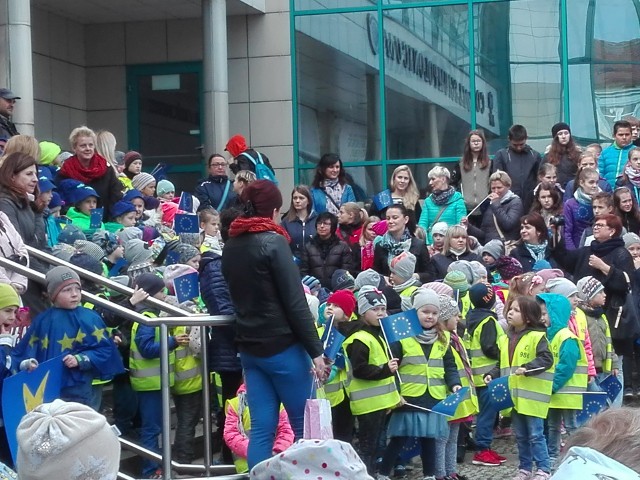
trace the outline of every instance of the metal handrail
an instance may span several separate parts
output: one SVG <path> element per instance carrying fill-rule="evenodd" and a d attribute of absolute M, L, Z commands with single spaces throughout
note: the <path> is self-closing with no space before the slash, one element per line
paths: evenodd
<path fill-rule="evenodd" d="M 163 462 L 163 480 L 171 480 L 172 468 L 178 471 L 203 472 L 207 475 L 221 470 L 226 473 L 230 468 L 236 469 L 232 466 L 211 466 L 211 438 L 208 357 L 205 326 L 220 326 L 232 324 L 235 318 L 231 315 L 204 315 L 194 314 L 149 296 L 144 302 L 156 308 L 179 316 L 150 318 L 121 306 L 106 299 L 82 290 L 82 298 L 118 314 L 126 319 L 146 325 L 160 328 L 160 356 L 162 407 L 163 411 L 162 428 L 162 456 L 149 451 Z M 200 327 L 202 343 L 201 357 L 203 380 L 204 459 L 204 466 L 179 464 L 171 461 L 171 449 L 170 434 L 171 430 L 170 411 L 169 351 L 168 336 L 168 326 L 183 326 L 187 324 Z M 27 247 L 29 253 L 47 262 L 68 267 L 77 272 L 80 276 L 128 295 L 133 294 L 133 289 L 91 272 L 32 247 Z M 21 274 L 38 283 L 45 284 L 45 275 L 26 266 L 0 256 L 0 266 Z M 142 447 L 120 437 L 121 446 L 141 452 Z M 242 474 L 216 478 L 240 479 L 248 478 Z M 119 474 L 119 478 L 127 479 L 132 478 L 124 474 Z"/>

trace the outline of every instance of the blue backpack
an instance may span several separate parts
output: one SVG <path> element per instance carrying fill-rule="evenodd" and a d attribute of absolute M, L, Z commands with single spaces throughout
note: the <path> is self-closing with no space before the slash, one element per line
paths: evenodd
<path fill-rule="evenodd" d="M 256 178 L 260 180 L 262 179 L 271 181 L 278 186 L 278 182 L 274 174 L 270 168 L 265 164 L 260 153 L 256 152 L 258 159 L 254 159 L 251 155 L 243 151 L 240 155 L 242 155 L 249 159 L 254 165 L 255 169 Z"/>

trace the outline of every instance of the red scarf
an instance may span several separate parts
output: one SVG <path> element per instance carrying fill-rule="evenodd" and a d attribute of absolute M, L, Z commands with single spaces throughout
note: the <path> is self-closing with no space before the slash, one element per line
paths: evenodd
<path fill-rule="evenodd" d="M 106 160 L 101 156 L 99 154 L 95 153 L 90 162 L 89 166 L 87 167 L 82 166 L 76 155 L 69 158 L 64 162 L 60 172 L 64 177 L 71 178 L 87 184 L 105 175 L 109 167 Z"/>
<path fill-rule="evenodd" d="M 289 234 L 284 228 L 277 224 L 271 219 L 263 217 L 239 217 L 232 222 L 230 226 L 229 233 L 229 237 L 236 237 L 245 233 L 257 233 L 271 231 L 280 234 L 286 238 L 287 242 L 291 241 Z"/>

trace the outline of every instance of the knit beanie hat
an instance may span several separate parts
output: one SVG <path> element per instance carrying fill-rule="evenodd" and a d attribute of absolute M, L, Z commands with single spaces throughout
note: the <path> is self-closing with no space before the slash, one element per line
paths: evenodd
<path fill-rule="evenodd" d="M 309 275 L 305 275 L 302 280 L 302 283 L 308 287 L 312 295 L 317 295 L 321 287 L 320 281 L 315 277 Z"/>
<path fill-rule="evenodd" d="M 61 243 L 65 243 L 70 245 L 74 245 L 75 241 L 80 240 L 87 240 L 85 235 L 80 228 L 72 224 L 67 224 L 58 235 L 58 241 Z"/>
<path fill-rule="evenodd" d="M 158 196 L 163 195 L 167 193 L 174 192 L 175 194 L 175 187 L 173 183 L 165 179 L 159 181 L 156 187 L 156 193 Z"/>
<path fill-rule="evenodd" d="M 133 161 L 138 160 L 142 160 L 142 158 L 141 154 L 136 151 L 130 151 L 124 154 L 124 160 L 125 170 L 128 170 L 129 167 Z"/>
<path fill-rule="evenodd" d="M 536 260 L 533 265 L 532 270 L 534 272 L 539 272 L 540 270 L 551 269 L 552 265 L 546 260 L 542 259 L 538 260 Z"/>
<path fill-rule="evenodd" d="M 173 295 L 174 289 L 174 279 L 191 273 L 197 273 L 197 270 L 192 267 L 188 265 L 182 264 L 175 264 L 167 266 L 164 270 L 163 279 L 165 287 L 169 289 Z"/>
<path fill-rule="evenodd" d="M 443 322 L 447 321 L 453 317 L 460 314 L 458 303 L 453 299 L 445 295 L 439 295 L 439 310 L 438 321 Z"/>
<path fill-rule="evenodd" d="M 48 271 L 45 277 L 45 281 L 48 295 L 52 302 L 54 301 L 61 290 L 65 287 L 74 283 L 80 286 L 81 284 L 80 279 L 77 273 L 68 267 L 62 266 L 57 266 Z"/>
<path fill-rule="evenodd" d="M 92 187 L 74 179 L 64 179 L 58 183 L 58 189 L 64 201 L 69 204 L 76 204 L 91 196 L 98 198 L 100 197 Z"/>
<path fill-rule="evenodd" d="M 123 199 L 125 201 L 130 202 L 135 198 L 140 198 L 144 200 L 144 196 L 139 190 L 135 189 L 131 189 L 124 194 Z"/>
<path fill-rule="evenodd" d="M 485 277 L 488 275 L 486 267 L 480 262 L 476 260 L 474 260 L 469 262 L 470 267 L 473 271 L 473 276 L 474 274 L 475 281 L 477 281 L 484 276 Z"/>
<path fill-rule="evenodd" d="M 383 220 L 376 222 L 372 225 L 372 229 L 376 235 L 380 236 L 385 234 L 388 230 L 388 225 L 386 220 Z"/>
<path fill-rule="evenodd" d="M 155 182 L 155 178 L 150 174 L 145 172 L 141 172 L 133 177 L 132 182 L 132 186 L 136 189 L 142 191 L 145 187 L 154 182 Z"/>
<path fill-rule="evenodd" d="M 96 274 L 101 275 L 103 271 L 102 263 L 94 258 L 90 255 L 86 253 L 77 253 L 70 257 L 69 262 L 80 268 Z"/>
<path fill-rule="evenodd" d="M 503 280 L 509 280 L 518 275 L 523 274 L 523 268 L 519 261 L 513 257 L 507 256 L 502 256 L 496 260 L 496 269 L 501 276 Z"/>
<path fill-rule="evenodd" d="M 114 153 L 114 159 L 117 166 L 124 166 L 124 159 L 125 153 L 121 151 L 116 150 Z"/>
<path fill-rule="evenodd" d="M 329 296 L 326 303 L 331 303 L 336 305 L 340 307 L 344 312 L 347 318 L 350 318 L 354 311 L 356 306 L 356 299 L 354 295 L 351 291 L 345 289 L 341 289 L 336 291 Z"/>
<path fill-rule="evenodd" d="M 102 249 L 105 255 L 109 255 L 115 251 L 120 245 L 118 237 L 113 233 L 109 232 L 105 230 L 97 230 L 93 235 L 91 239 L 92 242 Z"/>
<path fill-rule="evenodd" d="M 441 295 L 445 295 L 449 296 L 453 298 L 454 292 L 452 288 L 448 285 L 444 283 L 440 282 L 430 282 L 423 284 L 424 288 L 430 289 Z"/>
<path fill-rule="evenodd" d="M 346 289 L 355 289 L 355 280 L 348 270 L 341 269 L 337 269 L 333 274 L 331 278 L 331 287 L 333 291 L 341 290 Z"/>
<path fill-rule="evenodd" d="M 131 239 L 125 243 L 124 248 L 124 257 L 130 265 L 140 264 L 150 260 L 152 253 L 148 247 L 147 243 L 139 239 Z"/>
<path fill-rule="evenodd" d="M 505 250 L 503 242 L 497 239 L 488 241 L 481 250 L 481 255 L 487 254 L 497 260 L 499 258 L 504 255 Z"/>
<path fill-rule="evenodd" d="M 444 278 L 443 282 L 451 287 L 454 291 L 457 290 L 460 292 L 465 292 L 469 290 L 470 286 L 467 280 L 467 278 L 463 272 L 454 270 L 449 272 Z"/>
<path fill-rule="evenodd" d="M 494 291 L 491 285 L 487 284 L 479 283 L 471 287 L 469 291 L 469 298 L 472 304 L 475 308 L 492 309 L 496 302 L 496 296 Z"/>
<path fill-rule="evenodd" d="M 54 191 L 53 193 L 52 191 L 52 197 L 48 205 L 49 210 L 52 210 L 59 207 L 63 206 L 65 203 L 59 193 Z"/>
<path fill-rule="evenodd" d="M 382 292 L 376 288 L 365 284 L 359 291 L 357 296 L 358 310 L 359 314 L 362 315 L 367 311 L 378 306 L 386 306 L 387 302 L 386 298 Z"/>
<path fill-rule="evenodd" d="M 227 151 L 235 158 L 243 152 L 247 150 L 247 146 L 245 138 L 241 134 L 236 134 L 229 139 L 225 147 L 225 151 Z"/>
<path fill-rule="evenodd" d="M 137 227 L 133 226 L 131 227 L 126 227 L 118 232 L 118 236 L 123 244 L 125 244 L 130 240 L 135 239 L 142 240 L 142 230 Z"/>
<path fill-rule="evenodd" d="M 68 262 L 70 259 L 76 252 L 75 248 L 73 246 L 66 243 L 59 243 L 52 248 L 52 255 L 60 259 Z"/>
<path fill-rule="evenodd" d="M 401 279 L 405 281 L 410 279 L 415 271 L 415 268 L 417 259 L 412 253 L 405 251 L 391 259 L 389 263 L 390 271 L 396 275 Z"/>
<path fill-rule="evenodd" d="M 144 273 L 134 278 L 133 287 L 142 289 L 152 297 L 153 296 L 164 289 L 165 287 L 164 283 L 162 278 L 152 273 Z"/>
<path fill-rule="evenodd" d="M 112 218 L 117 218 L 121 216 L 131 212 L 135 212 L 136 210 L 135 206 L 131 203 L 126 201 L 120 200 L 111 206 L 110 210 Z"/>
<path fill-rule="evenodd" d="M 47 141 L 42 141 L 39 143 L 40 151 L 40 158 L 39 165 L 50 165 L 62 151 L 60 146 L 55 143 Z"/>
<path fill-rule="evenodd" d="M 178 255 L 178 263 L 182 264 L 186 264 L 190 260 L 196 256 L 200 254 L 200 252 L 197 248 L 192 245 L 186 244 L 181 242 L 175 249 Z"/>
<path fill-rule="evenodd" d="M 441 222 L 437 222 L 432 226 L 431 231 L 431 235 L 438 234 L 444 236 L 446 233 L 448 228 L 448 224 L 445 222 L 439 221 Z"/>
<path fill-rule="evenodd" d="M 2 309 L 13 306 L 20 306 L 20 299 L 17 294 L 14 288 L 8 284 L 4 283 L 0 283 L 0 309 Z"/>
<path fill-rule="evenodd" d="M 623 235 L 623 240 L 626 248 L 630 247 L 631 245 L 640 244 L 640 236 L 639 236 L 635 233 L 630 232 Z"/>
<path fill-rule="evenodd" d="M 479 278 L 476 274 L 469 261 L 463 260 L 458 260 L 451 263 L 448 268 L 448 272 L 457 271 L 462 272 L 465 276 L 467 283 L 472 284 L 476 282 Z M 486 276 L 486 268 L 484 273 Z"/>
<path fill-rule="evenodd" d="M 594 298 L 598 293 L 604 290 L 603 284 L 593 276 L 587 276 L 580 279 L 577 283 L 578 295 L 579 299 L 583 301 L 588 302 Z"/>
<path fill-rule="evenodd" d="M 256 180 L 245 187 L 240 197 L 245 205 L 245 211 L 251 216 L 271 218 L 275 209 L 281 208 L 283 203 L 282 196 L 277 186 L 272 182 L 268 180 Z"/>
<path fill-rule="evenodd" d="M 376 288 L 380 288 L 380 284 L 382 279 L 381 274 L 370 268 L 359 273 L 355 279 L 355 290 L 360 290 L 363 286 L 368 285 L 372 286 Z"/>
<path fill-rule="evenodd" d="M 577 286 L 569 280 L 565 278 L 555 278 L 546 282 L 546 290 L 550 293 L 554 293 L 559 294 L 567 298 L 575 294 L 579 293 Z"/>
<path fill-rule="evenodd" d="M 83 240 L 77 240 L 74 244 L 74 248 L 80 253 L 86 254 L 90 256 L 99 262 L 105 257 L 105 253 L 98 245 L 91 241 Z"/>
<path fill-rule="evenodd" d="M 22 418 L 16 432 L 18 446 L 17 465 L 20 480 L 39 480 L 45 478 L 54 479 L 77 480 L 87 479 L 102 480 L 115 479 L 119 471 L 121 449 L 117 436 L 107 422 L 104 416 L 87 406 L 73 402 L 67 402 L 57 399 L 50 403 L 41 404 Z"/>
<path fill-rule="evenodd" d="M 564 277 L 564 273 L 562 270 L 558 269 L 544 269 L 537 272 L 537 275 L 540 276 L 545 284 L 550 280 L 556 278 L 562 278 Z"/>
<path fill-rule="evenodd" d="M 426 305 L 431 305 L 435 306 L 439 308 L 439 296 L 434 290 L 422 287 L 420 287 L 415 291 L 411 297 L 412 308 L 417 310 Z"/>
<path fill-rule="evenodd" d="M 570 126 L 566 123 L 564 122 L 560 122 L 553 125 L 553 126 L 551 130 L 552 136 L 554 138 L 557 136 L 558 132 L 562 131 L 563 130 L 568 130 L 570 134 L 571 132 Z"/>
<path fill-rule="evenodd" d="M 188 244 L 191 245 L 195 247 L 199 246 L 200 242 L 200 234 L 198 233 L 179 233 L 178 236 L 180 243 Z"/>

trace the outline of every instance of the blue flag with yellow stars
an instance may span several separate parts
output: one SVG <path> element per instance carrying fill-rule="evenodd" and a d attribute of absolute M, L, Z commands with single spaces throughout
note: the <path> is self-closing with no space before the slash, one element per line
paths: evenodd
<path fill-rule="evenodd" d="M 450 416 L 454 416 L 457 408 L 461 402 L 469 398 L 470 398 L 470 391 L 469 387 L 462 387 L 456 392 L 448 396 L 443 400 L 439 402 L 434 406 L 432 408 L 433 411 L 445 415 Z"/>
<path fill-rule="evenodd" d="M 587 422 L 592 417 L 596 415 L 608 406 L 608 394 L 605 392 L 586 392 L 582 394 L 583 396 L 583 410 L 577 412 L 576 420 L 579 426 Z"/>
<path fill-rule="evenodd" d="M 196 298 L 200 296 L 199 285 L 199 276 L 197 272 L 194 272 L 177 277 L 173 280 L 176 296 L 179 303 L 182 303 Z"/>
<path fill-rule="evenodd" d="M 198 215 L 194 214 L 176 214 L 174 218 L 174 229 L 176 233 L 199 233 Z"/>
<path fill-rule="evenodd" d="M 60 392 L 64 366 L 61 356 L 40 364 L 36 369 L 31 372 L 24 371 L 5 379 L 3 385 L 2 404 L 5 429 L 12 456 L 15 464 L 18 449 L 17 445 L 16 430 L 23 416 L 42 403 L 48 403 L 60 397 Z"/>
<path fill-rule="evenodd" d="M 324 346 L 324 353 L 326 357 L 334 361 L 335 361 L 336 357 L 339 352 L 346 337 L 339 332 L 332 324 L 330 329 L 326 329 L 322 336 L 321 340 Z"/>
<path fill-rule="evenodd" d="M 183 191 L 180 197 L 178 208 L 178 209 L 188 213 L 193 213 L 193 198 L 191 194 Z"/>
<path fill-rule="evenodd" d="M 607 393 L 610 401 L 613 402 L 618 395 L 622 389 L 622 384 L 618 378 L 614 375 L 610 375 L 601 381 L 599 385 L 601 389 Z"/>
<path fill-rule="evenodd" d="M 74 401 L 88 405 L 92 395 L 91 383 L 94 379 L 111 380 L 115 375 L 125 372 L 121 357 L 113 340 L 108 333 L 102 317 L 94 311 L 80 306 L 73 309 L 50 308 L 36 316 L 26 333 L 11 353 L 11 368 L 15 371 L 19 369 L 20 361 L 34 357 L 40 364 L 58 356 L 74 355 L 78 361 L 78 367 L 63 369 L 61 400 Z"/>
<path fill-rule="evenodd" d="M 90 229 L 97 229 L 101 228 L 104 214 L 104 208 L 100 207 L 101 208 L 90 209 Z"/>
<path fill-rule="evenodd" d="M 384 332 L 386 340 L 390 343 L 396 342 L 402 339 L 412 337 L 422 333 L 423 330 L 421 326 L 415 309 L 411 309 L 394 315 L 391 315 L 380 320 L 380 325 Z"/>
<path fill-rule="evenodd" d="M 510 408 L 514 406 L 513 400 L 510 393 L 509 386 L 509 375 L 492 380 L 488 385 L 488 389 L 490 402 L 493 403 L 496 410 L 502 410 Z"/>

